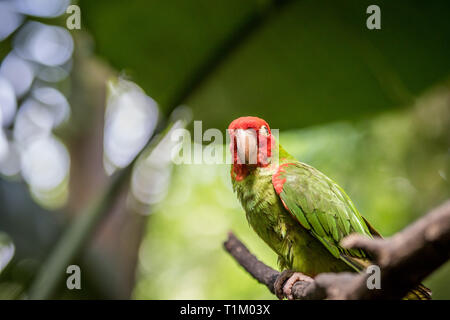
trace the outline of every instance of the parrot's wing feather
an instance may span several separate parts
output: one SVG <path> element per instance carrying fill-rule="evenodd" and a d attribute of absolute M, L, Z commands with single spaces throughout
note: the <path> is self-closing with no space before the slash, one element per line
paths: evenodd
<path fill-rule="evenodd" d="M 284 206 L 297 220 L 305 228 L 315 237 L 335 256 L 357 271 L 361 271 L 371 263 L 369 254 L 359 249 L 346 249 L 341 247 L 339 243 L 343 238 L 351 233 L 359 233 L 369 237 L 381 236 L 358 212 L 350 199 L 338 185 L 319 171 L 305 164 L 297 162 L 282 164 L 272 178 L 273 185 Z M 405 299 L 431 300 L 431 290 L 421 284 L 409 291 Z"/>
<path fill-rule="evenodd" d="M 319 171 L 305 164 L 298 162 L 282 164 L 272 178 L 273 185 L 285 208 L 297 219 L 299 223 L 324 245 L 335 257 L 342 260 L 358 272 L 368 265 L 370 257 L 366 252 L 360 249 L 347 249 L 340 246 L 340 241 L 346 236 L 352 233 L 358 233 L 371 237 L 378 234 L 375 230 L 371 231 L 364 219 L 358 212 L 350 199 L 338 185 Z"/>
<path fill-rule="evenodd" d="M 372 236 L 377 237 L 383 238 L 381 234 L 368 222 L 366 218 L 362 217 L 368 228 Z"/>

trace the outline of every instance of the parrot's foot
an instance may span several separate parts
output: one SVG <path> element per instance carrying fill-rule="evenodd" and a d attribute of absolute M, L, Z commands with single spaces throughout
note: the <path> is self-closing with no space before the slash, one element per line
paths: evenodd
<path fill-rule="evenodd" d="M 289 300 L 294 300 L 292 293 L 292 288 L 294 284 L 298 281 L 305 281 L 310 282 L 315 281 L 310 277 L 305 275 L 299 272 L 296 272 L 292 270 L 284 270 L 278 277 L 274 285 L 275 293 L 277 297 L 281 300 L 285 297 Z"/>

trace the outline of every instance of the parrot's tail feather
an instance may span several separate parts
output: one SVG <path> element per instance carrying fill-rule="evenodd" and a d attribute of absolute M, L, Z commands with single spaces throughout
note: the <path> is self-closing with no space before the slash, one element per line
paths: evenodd
<path fill-rule="evenodd" d="M 363 270 L 368 267 L 371 263 L 367 259 L 363 259 L 349 256 L 347 255 L 341 254 L 340 257 L 347 265 L 351 267 L 354 271 L 359 272 Z"/>
<path fill-rule="evenodd" d="M 432 293 L 430 289 L 421 284 L 414 289 L 408 292 L 404 299 L 407 300 L 431 300 L 431 297 Z"/>

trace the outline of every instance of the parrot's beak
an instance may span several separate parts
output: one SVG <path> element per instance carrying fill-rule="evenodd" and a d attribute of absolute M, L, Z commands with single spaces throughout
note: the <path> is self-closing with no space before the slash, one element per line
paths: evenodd
<path fill-rule="evenodd" d="M 243 164 L 257 164 L 257 147 L 258 149 L 257 135 L 256 131 L 252 129 L 242 130 L 244 129 L 237 129 L 235 134 L 236 140 L 237 154 L 242 165 Z"/>

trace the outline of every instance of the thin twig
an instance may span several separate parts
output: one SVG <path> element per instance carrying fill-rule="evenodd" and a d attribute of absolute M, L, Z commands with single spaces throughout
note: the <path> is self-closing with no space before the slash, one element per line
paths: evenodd
<path fill-rule="evenodd" d="M 280 274 L 279 272 L 266 265 L 262 262 L 258 260 L 232 232 L 229 232 L 228 239 L 224 244 L 225 249 L 233 256 L 244 269 L 248 272 L 259 282 L 267 286 L 270 291 L 274 294 L 274 284 L 277 278 Z"/>

